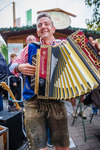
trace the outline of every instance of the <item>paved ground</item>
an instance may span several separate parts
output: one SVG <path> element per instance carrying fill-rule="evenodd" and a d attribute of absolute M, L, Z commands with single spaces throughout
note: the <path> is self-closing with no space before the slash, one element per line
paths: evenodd
<path fill-rule="evenodd" d="M 65 105 L 68 112 L 68 124 L 70 136 L 70 150 L 100 150 L 100 115 L 99 111 L 98 114 L 94 116 L 91 123 L 90 124 L 90 119 L 89 114 L 90 114 L 92 110 L 91 111 L 91 107 L 87 107 L 85 110 L 85 114 L 87 115 L 87 119 L 85 120 L 84 121 L 85 128 L 86 134 L 86 139 L 88 140 L 85 140 L 85 138 L 84 133 L 85 133 L 83 129 L 82 119 L 83 118 L 79 117 L 78 118 L 74 124 L 73 126 L 72 124 L 73 120 L 72 113 L 72 109 L 70 103 L 71 102 L 65 102 Z M 48 150 L 53 150 L 53 148 L 48 148 Z"/>
<path fill-rule="evenodd" d="M 99 113 L 93 117 L 92 121 L 90 124 L 90 119 L 89 114 L 90 114 L 92 110 L 91 111 L 91 107 L 87 107 L 85 110 L 86 116 L 87 114 L 87 118 L 88 119 L 84 120 L 85 129 L 86 133 L 86 142 L 85 139 L 83 127 L 82 121 L 81 117 L 78 117 L 78 118 L 74 124 L 72 125 L 73 120 L 72 113 L 72 108 L 70 102 L 65 102 L 65 106 L 67 110 L 68 116 L 68 124 L 70 136 L 70 150 L 100 150 L 100 113 Z M 5 100 L 4 104 L 4 108 L 6 109 L 7 103 Z M 28 150 L 27 145 L 26 148 L 22 149 L 19 150 Z M 48 146 L 48 150 L 53 150 L 53 148 L 49 148 Z"/>

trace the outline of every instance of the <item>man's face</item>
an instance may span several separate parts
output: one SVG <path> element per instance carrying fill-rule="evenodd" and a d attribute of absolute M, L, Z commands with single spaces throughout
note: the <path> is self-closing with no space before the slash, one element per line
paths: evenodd
<path fill-rule="evenodd" d="M 53 27 L 51 20 L 47 17 L 43 17 L 39 19 L 37 23 L 37 32 L 38 36 L 42 38 L 43 39 L 49 38 L 52 37 L 55 32 L 55 27 Z"/>
<path fill-rule="evenodd" d="M 36 38 L 34 36 L 30 36 L 27 40 L 27 44 L 29 44 L 35 42 L 36 42 Z"/>

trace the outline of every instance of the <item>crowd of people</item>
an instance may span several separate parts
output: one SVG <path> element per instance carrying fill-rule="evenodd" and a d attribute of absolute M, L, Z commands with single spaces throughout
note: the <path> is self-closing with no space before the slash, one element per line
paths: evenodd
<path fill-rule="evenodd" d="M 28 36 L 26 40 L 27 44 L 27 45 L 22 51 L 20 55 L 15 59 L 16 55 L 11 55 L 11 62 L 9 65 L 9 75 L 13 75 L 16 76 L 16 80 L 14 82 L 13 78 L 12 81 L 11 86 L 14 94 L 16 95 L 14 89 L 14 87 L 18 86 L 19 78 L 20 74 L 22 73 L 26 77 L 24 85 L 23 96 L 25 100 L 24 106 L 25 108 L 25 125 L 28 142 L 29 146 L 29 150 L 46 150 L 47 144 L 47 139 L 51 140 L 50 141 L 50 144 L 54 146 L 56 150 L 69 150 L 69 146 L 70 144 L 69 140 L 68 121 L 67 112 L 64 103 L 61 101 L 56 101 L 52 99 L 48 99 L 44 100 L 38 99 L 34 93 L 34 91 L 30 84 L 31 80 L 30 76 L 31 76 L 35 75 L 36 69 L 35 64 L 33 67 L 32 62 L 32 58 L 36 56 L 37 51 L 40 47 L 40 45 L 50 45 L 52 46 L 60 44 L 62 42 L 67 43 L 67 41 L 61 41 L 60 43 L 56 42 L 56 39 L 54 38 L 55 28 L 52 20 L 50 16 L 46 13 L 40 13 L 37 18 L 36 27 L 37 25 L 37 33 L 40 38 L 40 40 L 39 44 L 33 43 L 37 41 L 36 40 L 35 36 L 33 35 Z M 71 102 L 73 107 L 73 117 L 77 117 L 77 114 L 75 113 L 76 109 L 76 100 L 71 98 Z M 100 53 L 100 45 L 95 41 L 91 38 L 88 40 L 90 40 L 93 46 L 97 48 L 99 53 Z M 81 102 L 83 106 L 84 97 L 85 96 L 81 96 Z M 86 118 L 85 114 L 81 114 L 84 119 L 86 119 Z M 19 98 L 17 97 L 20 101 L 20 96 Z"/>

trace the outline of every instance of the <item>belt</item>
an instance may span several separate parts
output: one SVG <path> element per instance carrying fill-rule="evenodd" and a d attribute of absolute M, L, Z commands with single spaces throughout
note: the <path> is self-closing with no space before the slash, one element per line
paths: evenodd
<path fill-rule="evenodd" d="M 40 102 L 40 103 L 49 104 L 53 103 L 58 102 L 57 100 L 47 99 L 39 99 L 38 100 L 37 95 L 36 95 L 32 97 L 27 101 L 32 101 L 36 100 Z"/>

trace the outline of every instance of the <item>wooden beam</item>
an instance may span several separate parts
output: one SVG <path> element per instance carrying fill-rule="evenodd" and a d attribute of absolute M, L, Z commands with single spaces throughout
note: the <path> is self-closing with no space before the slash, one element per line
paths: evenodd
<path fill-rule="evenodd" d="M 16 27 L 15 18 L 15 2 L 13 2 L 13 27 Z"/>
<path fill-rule="evenodd" d="M 36 13 L 38 14 L 42 12 L 62 12 L 73 17 L 76 17 L 76 15 L 70 13 L 58 8 L 54 8 L 56 9 L 51 9 L 47 10 L 39 11 Z"/>

